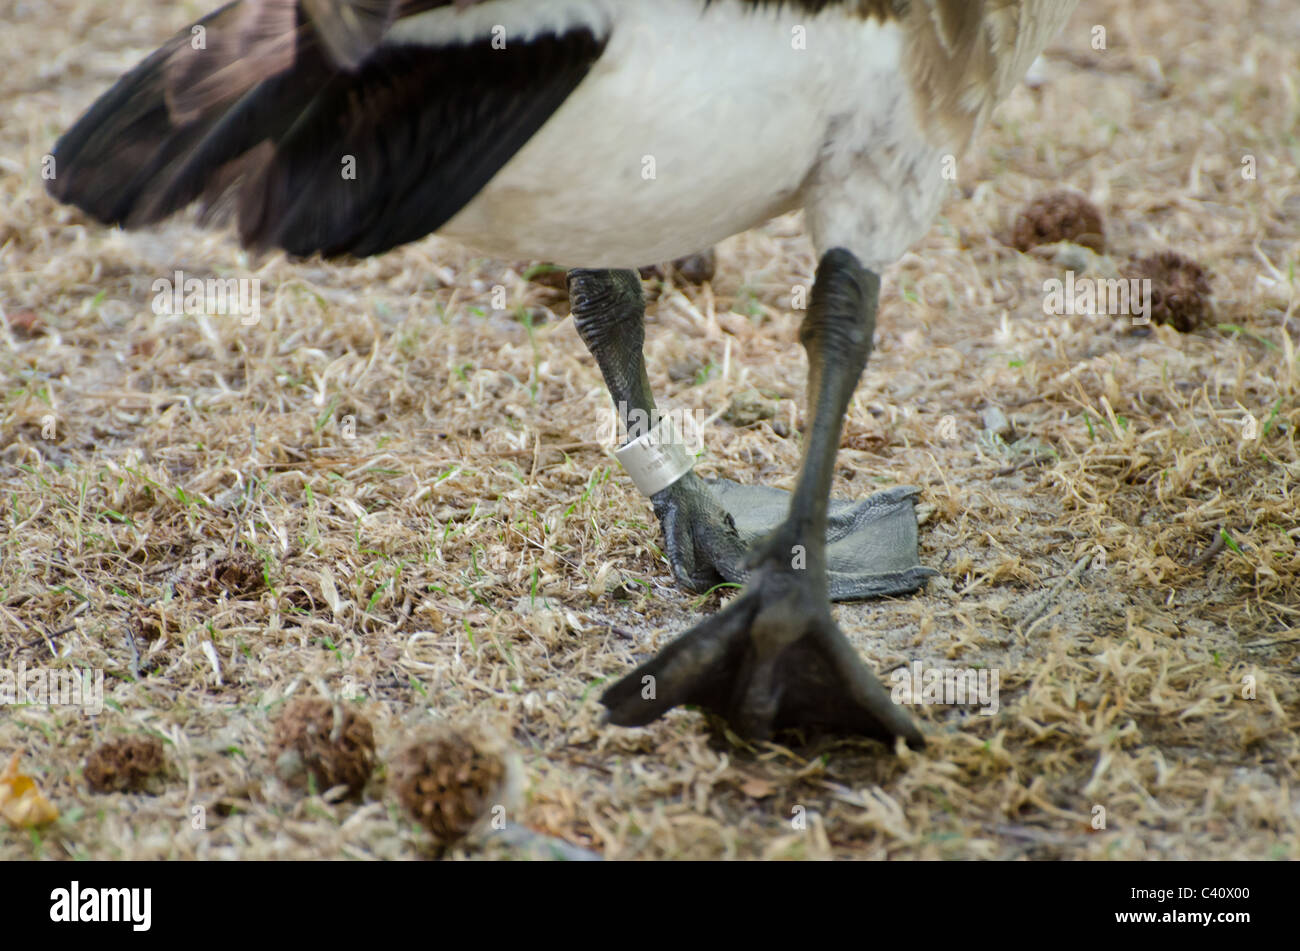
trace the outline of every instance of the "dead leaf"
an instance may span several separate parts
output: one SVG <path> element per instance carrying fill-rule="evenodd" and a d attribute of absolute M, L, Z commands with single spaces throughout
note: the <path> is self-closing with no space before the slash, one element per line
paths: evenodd
<path fill-rule="evenodd" d="M 45 798 L 32 778 L 18 772 L 19 752 L 14 753 L 8 765 L 0 775 L 0 814 L 15 828 L 31 828 L 55 821 L 59 815 L 57 808 Z"/>
<path fill-rule="evenodd" d="M 339 616 L 341 609 L 341 601 L 336 588 L 332 571 L 327 566 L 318 571 L 318 577 L 323 598 L 326 602 L 335 618 Z"/>
<path fill-rule="evenodd" d="M 747 776 L 739 787 L 742 793 L 751 798 L 760 800 L 774 794 L 777 788 L 775 784 L 756 776 Z"/>
<path fill-rule="evenodd" d="M 841 447 L 866 452 L 875 452 L 889 443 L 889 437 L 882 425 L 873 418 L 868 417 L 864 419 L 854 419 L 846 420 L 845 430 L 841 440 Z"/>
<path fill-rule="evenodd" d="M 22 339 L 29 339 L 36 336 L 45 334 L 46 328 L 40 318 L 32 311 L 17 311 L 8 314 L 7 319 L 10 328 L 16 336 Z"/>

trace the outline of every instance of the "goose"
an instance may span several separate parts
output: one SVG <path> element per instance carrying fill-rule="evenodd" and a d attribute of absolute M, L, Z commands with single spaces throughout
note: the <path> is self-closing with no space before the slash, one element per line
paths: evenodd
<path fill-rule="evenodd" d="M 179 32 L 104 93 L 56 143 L 50 193 L 107 225 L 143 227 L 213 194 L 226 194 L 243 245 L 303 255 L 368 257 L 436 232 L 502 259 L 548 260 L 565 267 L 574 326 L 597 363 L 628 437 L 616 453 L 658 515 L 675 578 L 694 591 L 724 580 L 744 584 L 740 595 L 604 691 L 601 701 L 612 724 L 639 727 L 686 703 L 719 715 L 742 737 L 767 738 L 789 729 L 828 731 L 923 747 L 923 733 L 861 659 L 831 615 L 831 601 L 916 591 L 934 571 L 918 564 L 915 489 L 899 487 L 854 503 L 829 498 L 846 409 L 872 350 L 881 273 L 928 230 L 946 194 L 945 165 L 959 156 L 1073 10 L 1076 0 L 236 0 Z M 645 304 L 636 267 L 684 256 L 794 209 L 803 209 L 818 261 L 798 337 L 808 357 L 807 413 L 799 474 L 792 492 L 699 477 L 668 417 L 658 414 L 642 354 Z"/>

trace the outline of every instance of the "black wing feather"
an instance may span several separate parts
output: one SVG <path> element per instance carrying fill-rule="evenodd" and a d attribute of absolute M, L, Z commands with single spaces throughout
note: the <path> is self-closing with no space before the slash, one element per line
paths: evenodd
<path fill-rule="evenodd" d="M 589 30 L 576 30 L 560 35 L 545 35 L 500 51 L 487 42 L 435 50 L 419 47 L 381 47 L 356 75 L 337 74 L 277 144 L 275 155 L 240 198 L 240 237 L 249 244 L 279 246 L 296 253 L 373 255 L 436 230 L 461 210 L 538 130 L 583 79 L 603 46 Z M 355 178 L 343 177 L 345 158 Z"/>
<path fill-rule="evenodd" d="M 56 144 L 51 194 L 104 222 L 132 227 L 154 222 L 223 187 L 235 187 L 241 240 L 252 247 L 281 247 L 296 255 L 373 255 L 436 231 L 466 205 L 540 128 L 584 78 L 603 50 L 605 40 L 583 26 L 494 49 L 489 40 L 450 46 L 374 45 L 355 69 L 331 56 L 301 5 L 289 19 L 272 4 L 254 10 L 234 2 L 203 19 L 214 52 L 191 51 L 191 28 L 184 29 L 107 91 Z M 277 23 L 293 19 L 292 33 L 277 48 L 254 29 L 259 10 L 276 11 Z M 409 8 L 441 6 L 448 0 L 411 0 Z M 257 53 L 275 47 L 275 56 Z"/>

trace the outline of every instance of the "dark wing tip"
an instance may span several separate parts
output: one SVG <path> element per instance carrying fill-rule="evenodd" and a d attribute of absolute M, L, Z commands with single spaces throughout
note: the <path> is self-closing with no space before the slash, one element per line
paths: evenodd
<path fill-rule="evenodd" d="M 466 205 L 538 130 L 587 74 L 606 42 L 585 26 L 537 36 L 502 53 L 487 40 L 433 47 L 381 43 L 394 17 L 449 4 L 454 0 L 245 0 L 231 4 L 177 34 L 103 94 L 55 145 L 53 175 L 45 184 L 50 194 L 104 223 L 132 227 L 154 223 L 200 199 L 238 211 L 240 241 L 258 250 L 278 247 L 298 256 L 374 255 L 437 230 Z M 343 161 L 354 162 L 355 175 L 340 174 Z M 234 190 L 234 202 L 218 198 L 224 190 Z"/>

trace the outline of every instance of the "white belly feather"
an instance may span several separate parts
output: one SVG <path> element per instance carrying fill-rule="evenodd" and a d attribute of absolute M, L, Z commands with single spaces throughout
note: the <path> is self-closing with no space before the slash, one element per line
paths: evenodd
<path fill-rule="evenodd" d="M 503 26 L 506 42 L 527 40 L 529 32 L 511 24 L 536 23 L 542 6 L 550 28 L 581 23 L 611 29 L 607 49 L 585 80 L 526 146 L 439 233 L 501 257 L 548 260 L 565 266 L 634 267 L 698 251 L 787 210 L 806 206 L 818 251 L 843 245 L 871 267 L 883 267 L 926 231 L 944 191 L 939 151 L 920 138 L 900 62 L 902 33 L 895 25 L 850 21 L 833 10 L 812 17 L 788 5 L 743 8 L 736 0 L 656 0 L 655 4 L 597 0 L 501 0 L 454 12 L 444 7 L 398 25 L 389 42 L 490 36 L 494 26 Z"/>

